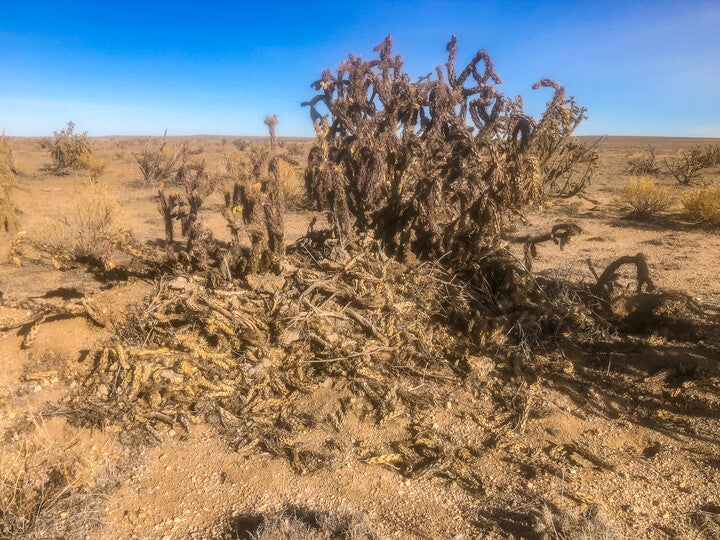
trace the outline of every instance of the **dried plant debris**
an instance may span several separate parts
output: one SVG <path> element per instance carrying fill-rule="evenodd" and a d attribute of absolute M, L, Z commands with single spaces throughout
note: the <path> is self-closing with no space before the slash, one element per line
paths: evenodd
<path fill-rule="evenodd" d="M 507 267 L 509 256 L 499 257 L 495 276 L 486 274 L 484 289 L 435 263 L 390 259 L 374 238 L 359 235 L 342 249 L 337 238 L 316 240 L 306 236 L 290 247 L 279 273 L 250 274 L 241 282 L 213 283 L 197 274 L 159 280 L 153 296 L 131 316 L 115 337 L 93 354 L 94 367 L 67 405 L 68 415 L 79 422 L 117 431 L 125 441 L 152 443 L 170 435 L 182 436 L 201 420 L 214 423 L 241 455 L 268 453 L 287 461 L 298 474 L 311 474 L 322 468 L 337 467 L 350 460 L 390 469 L 408 478 L 431 474 L 452 480 L 470 492 L 482 494 L 487 490 L 476 470 L 483 446 L 524 454 L 513 434 L 522 433 L 536 405 L 539 372 L 558 366 L 533 351 L 563 342 L 587 343 L 613 339 L 631 317 L 614 312 L 620 292 L 610 301 L 596 294 L 594 285 L 564 283 L 530 275 L 521 264 Z M 553 468 L 552 459 L 587 462 L 596 467 L 612 467 L 579 446 L 566 445 L 550 452 L 551 461 L 537 466 Z M 438 409 L 450 417 L 470 419 L 475 432 L 460 436 L 449 423 L 443 427 L 435 423 Z M 495 409 L 490 419 L 479 416 L 476 398 L 489 395 L 504 414 Z M 678 315 L 685 304 L 672 305 L 664 295 L 652 308 Z"/>

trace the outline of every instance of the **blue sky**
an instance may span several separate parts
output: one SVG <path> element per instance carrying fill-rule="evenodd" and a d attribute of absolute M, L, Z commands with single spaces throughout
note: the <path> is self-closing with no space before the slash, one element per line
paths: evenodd
<path fill-rule="evenodd" d="M 264 133 L 263 118 L 268 112 L 280 115 L 279 135 L 312 135 L 308 111 L 298 105 L 314 94 L 309 85 L 327 67 L 334 67 L 351 52 L 367 57 L 387 33 L 394 34 L 396 51 L 403 54 L 409 74 L 422 76 L 446 61 L 444 47 L 451 33 L 459 35 L 459 61 L 468 60 L 477 49 L 485 48 L 493 58 L 507 96 L 521 93 L 530 112 L 537 112 L 550 95 L 529 89 L 541 77 L 554 77 L 589 110 L 589 119 L 577 132 L 581 134 L 720 136 L 720 1 L 493 2 L 489 1 L 317 2 L 302 0 L 286 2 L 182 2 L 151 1 L 96 2 L 0 0 L 0 127 L 10 135 L 32 136 L 49 135 L 70 119 L 91 135 L 159 135 L 167 128 L 171 135 L 194 134 L 251 135 Z"/>

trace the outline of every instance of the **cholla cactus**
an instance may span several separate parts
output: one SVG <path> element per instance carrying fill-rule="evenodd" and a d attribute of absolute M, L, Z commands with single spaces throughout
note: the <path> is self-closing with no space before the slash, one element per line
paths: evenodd
<path fill-rule="evenodd" d="M 250 252 L 244 270 L 252 273 L 266 270 L 285 253 L 285 246 L 283 217 L 284 207 L 279 164 L 281 159 L 288 159 L 279 152 L 274 129 L 278 123 L 276 115 L 269 115 L 264 119 L 270 134 L 270 147 L 252 147 L 247 160 L 228 168 L 229 172 L 234 178 L 231 189 L 225 193 L 226 208 L 224 213 L 231 235 L 236 253 L 240 254 L 242 232 L 247 233 L 251 243 Z"/>
<path fill-rule="evenodd" d="M 498 240 L 507 216 L 520 211 L 526 203 L 540 199 L 548 189 L 581 189 L 566 176 L 572 175 L 579 160 L 593 161 L 593 153 L 569 138 L 584 117 L 586 111 L 565 95 L 564 88 L 550 78 L 538 81 L 532 88 L 551 88 L 555 94 L 539 121 L 525 114 L 521 98 L 508 99 L 497 89 L 501 81 L 488 54 L 482 49 L 459 74 L 456 70 L 457 41 L 454 35 L 447 45 L 448 60 L 444 67 L 414 82 L 403 70 L 402 57 L 393 54 L 391 35 L 375 48 L 380 58 L 369 61 L 351 55 L 333 74 L 327 69 L 313 86 L 319 93 L 307 103 L 319 139 L 310 153 L 306 174 L 306 190 L 318 208 L 327 211 L 338 235 L 350 237 L 357 231 L 372 231 L 391 253 L 402 255 L 410 251 L 422 257 L 439 257 L 449 253 L 459 263 L 475 257 L 482 248 L 492 247 Z"/>
<path fill-rule="evenodd" d="M 180 167 L 176 175 L 176 182 L 184 187 L 184 194 L 177 192 L 168 194 L 164 183 L 160 184 L 158 196 L 158 208 L 164 220 L 166 239 L 166 251 L 169 258 L 175 258 L 174 245 L 174 222 L 179 220 L 181 233 L 186 239 L 186 245 L 183 255 L 192 263 L 204 268 L 208 267 L 210 254 L 213 249 L 213 240 L 210 231 L 202 227 L 198 218 L 200 209 L 204 201 L 215 189 L 215 180 L 207 173 L 205 161 L 185 163 Z"/>

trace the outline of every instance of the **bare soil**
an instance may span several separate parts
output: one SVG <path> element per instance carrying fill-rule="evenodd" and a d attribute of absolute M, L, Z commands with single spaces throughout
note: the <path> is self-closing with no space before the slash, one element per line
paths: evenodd
<path fill-rule="evenodd" d="M 679 345 L 663 337 L 662 329 L 637 341 L 632 350 L 565 351 L 568 361 L 544 367 L 554 374 L 527 391 L 533 400 L 525 427 L 502 445 L 483 446 L 498 406 L 482 395 L 471 401 L 461 390 L 437 406 L 436 428 L 484 448 L 474 467 L 484 489 L 474 493 L 447 479 L 428 476 L 406 480 L 390 467 L 347 459 L 341 465 L 306 475 L 297 475 L 286 461 L 267 455 L 240 456 L 213 427 L 198 422 L 186 436 L 171 436 L 154 445 L 136 449 L 120 442 L 119 433 L 79 427 L 54 414 L 90 370 L 89 352 L 104 340 L 130 307 L 141 303 L 154 287 L 152 282 L 137 278 L 103 283 L 80 267 L 66 272 L 28 260 L 18 267 L 8 260 L 0 265 L 0 298 L 18 301 L 41 298 L 58 304 L 70 298 L 82 298 L 94 307 L 105 327 L 76 316 L 41 323 L 35 341 L 23 349 L 25 327 L 13 326 L 30 314 L 21 308 L 0 307 L 0 393 L 0 459 L 16 451 L 21 441 L 50 446 L 80 462 L 85 473 L 79 494 L 47 510 L 38 537 L 141 538 L 247 538 L 263 517 L 285 512 L 360 515 L 378 535 L 394 538 L 537 538 L 541 537 L 634 538 L 720 538 L 720 329 L 715 329 L 715 341 Z M 512 240 L 571 219 L 583 229 L 562 251 L 552 244 L 541 245 L 532 270 L 577 280 L 593 280 L 587 261 L 600 270 L 619 256 L 641 252 L 647 257 L 653 282 L 662 290 L 688 292 L 703 309 L 717 312 L 720 302 L 720 234 L 686 224 L 677 208 L 648 222 L 627 221 L 611 204 L 616 191 L 625 181 L 626 156 L 655 145 L 661 158 L 693 144 L 718 143 L 711 140 L 611 137 L 600 143 L 601 171 L 584 194 L 533 209 L 507 240 L 522 258 L 522 245 Z M 12 139 L 23 190 L 18 195 L 19 220 L 28 235 L 43 235 L 44 226 L 70 213 L 81 178 L 74 175 L 60 176 L 49 169 L 49 156 L 37 139 Z M 138 138 L 92 138 L 93 151 L 110 165 L 103 179 L 124 207 L 126 227 L 142 242 L 161 246 L 163 235 L 154 188 L 141 185 L 132 155 L 144 142 Z M 223 156 L 233 149 L 229 139 L 195 138 L 212 168 L 221 169 Z M 230 238 L 219 211 L 223 203 L 217 193 L 204 205 L 203 216 L 217 238 Z M 315 213 L 306 211 L 287 213 L 285 226 L 291 242 L 303 234 Z M 309 408 L 321 409 L 338 396 L 318 391 L 306 397 Z M 577 523 L 571 535 L 559 533 L 560 515 Z M 542 531 L 544 505 L 557 519 Z M 709 171 L 703 181 L 720 185 L 718 171 Z M 682 191 L 671 178 L 661 177 L 658 182 Z M 8 239 L 0 235 L 0 252 L 8 251 Z M 382 440 L 384 433 L 364 434 Z"/>

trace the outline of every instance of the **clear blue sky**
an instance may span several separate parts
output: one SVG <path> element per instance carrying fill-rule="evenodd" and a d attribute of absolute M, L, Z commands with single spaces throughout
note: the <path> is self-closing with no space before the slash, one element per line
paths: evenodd
<path fill-rule="evenodd" d="M 192 134 L 264 134 L 263 116 L 269 112 L 280 115 L 279 135 L 312 135 L 308 112 L 298 104 L 314 94 L 309 85 L 327 67 L 334 67 L 351 52 L 368 57 L 386 34 L 391 33 L 411 75 L 425 74 L 446 61 L 444 47 L 451 33 L 458 34 L 461 60 L 468 60 L 477 49 L 486 48 L 493 58 L 507 95 L 522 94 L 533 113 L 549 98 L 548 92 L 532 94 L 531 84 L 545 76 L 557 79 L 588 108 L 590 118 L 577 133 L 688 136 L 720 136 L 720 1 L 472 2 L 403 1 L 319 2 L 300 0 L 285 2 L 84 1 L 0 0 L 0 127 L 12 135 L 49 135 L 70 119 L 91 135 L 124 134 Z"/>

